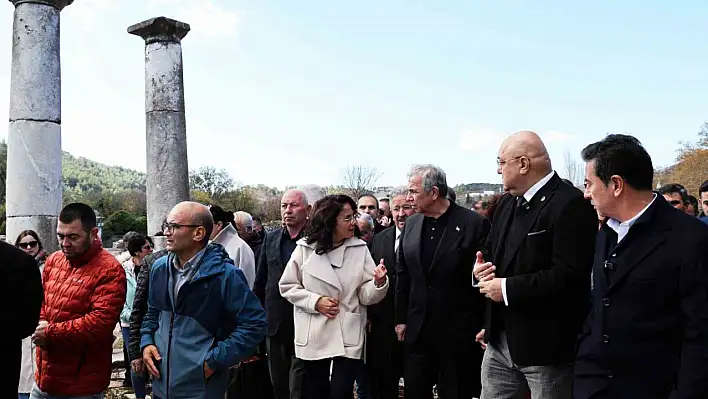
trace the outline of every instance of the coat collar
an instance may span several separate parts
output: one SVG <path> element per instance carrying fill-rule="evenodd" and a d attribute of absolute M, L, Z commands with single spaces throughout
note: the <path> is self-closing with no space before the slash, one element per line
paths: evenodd
<path fill-rule="evenodd" d="M 343 265 L 345 252 L 347 248 L 361 246 L 366 246 L 366 242 L 356 237 L 351 237 L 344 241 L 342 245 L 332 250 L 325 254 L 312 256 L 321 256 L 329 258 L 329 262 L 332 266 L 336 267 L 340 267 Z M 298 240 L 297 244 L 305 246 L 313 250 L 313 252 L 316 248 L 316 243 L 308 244 L 306 241 L 306 237 L 302 239 Z"/>
<path fill-rule="evenodd" d="M 235 236 L 238 236 L 238 232 L 230 222 L 226 227 L 221 230 L 212 241 L 213 242 L 218 244 L 225 245 Z"/>
<path fill-rule="evenodd" d="M 319 255 L 315 253 L 316 243 L 308 244 L 305 239 L 298 240 L 297 245 L 309 248 L 312 252 L 302 266 L 310 275 L 326 283 L 334 288 L 341 294 L 342 289 L 342 285 L 334 269 L 336 267 L 342 267 L 346 250 L 350 248 L 362 246 L 366 247 L 366 243 L 358 238 L 353 237 L 348 239 L 339 247 L 327 253 Z"/>

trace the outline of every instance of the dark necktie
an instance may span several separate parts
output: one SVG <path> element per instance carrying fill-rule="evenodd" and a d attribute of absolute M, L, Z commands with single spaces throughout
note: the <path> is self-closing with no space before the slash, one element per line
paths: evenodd
<path fill-rule="evenodd" d="M 522 197 L 517 197 L 517 211 L 522 209 L 527 212 L 530 208 L 530 204 L 529 201 L 526 200 L 525 197 L 521 196 Z"/>

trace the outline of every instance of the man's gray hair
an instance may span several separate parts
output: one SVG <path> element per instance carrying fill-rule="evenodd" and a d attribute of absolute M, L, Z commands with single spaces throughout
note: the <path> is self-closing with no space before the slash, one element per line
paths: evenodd
<path fill-rule="evenodd" d="M 244 211 L 236 211 L 238 212 L 234 212 L 234 217 L 235 221 L 237 224 L 241 223 L 246 227 L 253 227 L 254 222 L 253 221 L 252 215 Z"/>
<path fill-rule="evenodd" d="M 438 166 L 430 164 L 424 164 L 420 165 L 413 165 L 410 169 L 408 176 L 409 179 L 415 176 L 421 177 L 423 189 L 427 193 L 431 191 L 434 186 L 438 188 L 439 192 L 442 197 L 446 197 L 448 193 L 448 189 L 445 172 Z"/>
<path fill-rule="evenodd" d="M 408 187 L 404 185 L 400 186 L 398 186 L 394 188 L 391 194 L 391 199 L 401 195 L 406 196 L 408 195 Z"/>
<path fill-rule="evenodd" d="M 283 198 L 286 194 L 298 193 L 304 205 L 306 206 L 311 204 L 310 199 L 308 196 L 307 192 L 299 188 L 292 188 L 294 189 L 289 189 L 283 194 Z"/>
<path fill-rule="evenodd" d="M 360 213 L 358 217 L 360 220 L 364 220 L 369 226 L 369 228 L 373 230 L 375 228 L 375 224 L 374 220 L 369 213 Z"/>

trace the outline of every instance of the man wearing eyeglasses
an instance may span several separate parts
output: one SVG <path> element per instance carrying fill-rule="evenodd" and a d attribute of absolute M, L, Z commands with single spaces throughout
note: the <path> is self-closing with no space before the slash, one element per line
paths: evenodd
<path fill-rule="evenodd" d="M 192 202 L 182 202 L 174 207 L 163 227 L 168 255 L 156 261 L 150 272 L 148 307 L 141 329 L 141 346 L 144 363 L 153 378 L 153 398 L 162 399 L 181 397 L 196 397 L 208 399 L 223 399 L 228 383 L 229 369 L 252 355 L 265 335 L 266 326 L 265 313 L 257 298 L 249 288 L 243 272 L 235 266 L 233 261 L 221 245 L 208 242 L 215 224 L 210 210 L 203 205 Z"/>
<path fill-rule="evenodd" d="M 367 358 L 371 368 L 372 390 L 373 398 L 378 399 L 394 398 L 398 397 L 399 380 L 403 375 L 403 362 L 402 343 L 398 342 L 395 330 L 394 302 L 395 298 L 396 274 L 395 268 L 388 268 L 389 288 L 385 298 L 377 304 L 370 306 L 368 310 L 368 317 L 370 321 L 370 330 L 367 336 Z M 394 196 L 391 201 L 393 225 L 374 237 L 371 254 L 374 260 L 378 263 L 380 259 L 384 259 L 384 264 L 396 264 L 399 239 L 408 217 L 416 213 L 415 208 L 406 200 L 406 194 Z"/>
<path fill-rule="evenodd" d="M 667 202 L 675 208 L 685 212 L 688 201 L 688 196 L 687 192 L 683 186 L 678 184 L 668 184 L 661 187 L 657 190 L 659 194 L 663 195 Z"/>
<path fill-rule="evenodd" d="M 702 212 L 703 216 L 699 219 L 708 225 L 708 179 L 699 187 L 699 201 L 702 208 Z"/>

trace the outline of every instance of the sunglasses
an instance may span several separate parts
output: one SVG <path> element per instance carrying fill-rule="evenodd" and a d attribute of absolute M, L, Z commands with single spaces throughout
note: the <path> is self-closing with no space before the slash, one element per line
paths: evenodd
<path fill-rule="evenodd" d="M 20 243 L 17 245 L 22 249 L 34 248 L 37 247 L 38 243 L 37 241 L 30 241 L 32 242 Z"/>
<path fill-rule="evenodd" d="M 682 201 L 678 200 L 672 200 L 668 202 L 673 206 L 674 206 L 678 205 L 682 203 Z"/>

